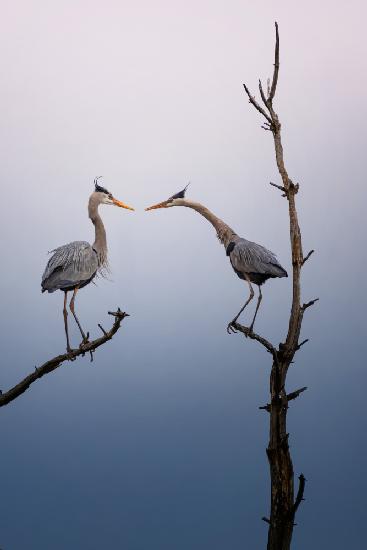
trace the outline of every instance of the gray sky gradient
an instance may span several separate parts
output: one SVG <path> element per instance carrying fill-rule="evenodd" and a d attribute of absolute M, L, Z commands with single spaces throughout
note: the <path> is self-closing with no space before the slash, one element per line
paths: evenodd
<path fill-rule="evenodd" d="M 320 303 L 306 314 L 303 335 L 312 341 L 301 350 L 289 376 L 289 390 L 306 385 L 310 388 L 290 409 L 289 427 L 296 474 L 302 471 L 308 480 L 307 499 L 299 514 L 294 546 L 297 550 L 364 547 L 366 442 L 364 341 L 366 332 L 365 162 L 366 78 L 365 2 L 289 2 L 210 1 L 166 2 L 11 2 L 4 0 L 0 25 L 2 202 L 0 254 L 3 259 L 0 327 L 2 339 L 1 388 L 6 389 L 38 364 L 63 350 L 62 294 L 40 295 L 40 278 L 50 249 L 73 240 L 94 239 L 86 208 L 94 176 L 102 174 L 104 184 L 118 198 L 138 208 L 134 213 L 106 207 L 100 210 L 107 228 L 112 281 L 99 280 L 82 291 L 76 304 L 83 324 L 96 336 L 98 322 L 108 325 L 107 310 L 119 306 L 131 314 L 118 338 L 97 352 L 93 366 L 83 359 L 48 376 L 2 412 L 0 546 L 6 550 L 123 548 L 127 550 L 183 550 L 265 548 L 266 525 L 259 519 L 268 512 L 269 479 L 265 452 L 269 420 L 257 407 L 267 402 L 269 357 L 252 342 L 225 333 L 225 326 L 246 299 L 246 287 L 234 274 L 211 226 L 194 212 L 181 208 L 145 213 L 142 208 L 172 195 L 191 180 L 188 196 L 205 204 L 241 234 L 272 249 L 287 270 L 290 266 L 286 203 L 267 182 L 279 182 L 271 139 L 247 101 L 241 84 L 245 81 L 255 93 L 259 76 L 265 81 L 272 72 L 275 19 L 279 22 L 281 37 L 281 70 L 276 105 L 282 121 L 286 160 L 291 177 L 300 182 L 299 209 L 305 249 L 317 249 L 304 271 L 303 299 L 320 296 Z M 289 312 L 291 279 L 268 282 L 257 327 L 277 343 L 284 337 Z M 74 345 L 80 340 L 73 328 Z"/>

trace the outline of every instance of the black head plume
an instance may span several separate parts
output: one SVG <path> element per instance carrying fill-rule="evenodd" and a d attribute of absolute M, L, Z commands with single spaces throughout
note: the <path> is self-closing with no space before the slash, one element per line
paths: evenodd
<path fill-rule="evenodd" d="M 99 176 L 94 179 L 95 190 L 96 192 L 100 192 L 104 193 L 108 195 L 112 194 L 111 193 L 103 187 L 99 185 L 98 184 L 98 179 L 99 179 L 103 176 Z"/>
<path fill-rule="evenodd" d="M 190 184 L 190 181 L 183 190 L 170 197 L 170 199 L 174 199 L 183 198 L 185 197 L 185 194 L 187 189 Z"/>

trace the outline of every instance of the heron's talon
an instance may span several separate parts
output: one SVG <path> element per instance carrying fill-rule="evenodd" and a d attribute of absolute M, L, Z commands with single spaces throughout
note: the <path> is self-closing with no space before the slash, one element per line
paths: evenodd
<path fill-rule="evenodd" d="M 89 334 L 88 332 L 88 336 L 84 337 L 82 341 L 79 346 L 79 349 L 83 350 L 89 343 L 90 345 L 90 342 L 88 338 Z"/>
<path fill-rule="evenodd" d="M 237 331 L 233 325 L 235 322 L 234 320 L 230 322 L 227 326 L 227 332 L 228 334 L 237 333 Z"/>
<path fill-rule="evenodd" d="M 77 358 L 73 356 L 73 352 L 72 348 L 68 347 L 67 350 L 67 357 L 69 361 L 73 361 Z"/>

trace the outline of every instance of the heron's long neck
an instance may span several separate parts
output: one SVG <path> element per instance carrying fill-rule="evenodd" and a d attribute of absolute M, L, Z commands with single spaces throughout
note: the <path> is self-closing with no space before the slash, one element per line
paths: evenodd
<path fill-rule="evenodd" d="M 97 252 L 98 258 L 98 263 L 100 267 L 107 266 L 107 244 L 106 233 L 104 225 L 100 215 L 98 211 L 98 203 L 92 196 L 89 202 L 88 209 L 89 217 L 94 225 L 95 227 L 95 240 L 93 244 L 93 249 Z"/>
<path fill-rule="evenodd" d="M 231 228 L 223 221 L 212 213 L 209 209 L 202 205 L 202 204 L 185 200 L 185 206 L 186 206 L 195 210 L 208 220 L 212 224 L 216 230 L 218 239 L 226 248 L 234 237 L 238 237 L 234 230 Z"/>

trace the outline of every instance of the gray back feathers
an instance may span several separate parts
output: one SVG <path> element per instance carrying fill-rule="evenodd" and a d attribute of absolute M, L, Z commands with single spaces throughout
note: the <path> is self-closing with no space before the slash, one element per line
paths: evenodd
<path fill-rule="evenodd" d="M 274 253 L 273 253 L 264 247 L 254 242 L 246 240 L 247 239 L 237 237 L 233 245 L 227 248 L 227 252 L 230 258 L 231 263 L 235 271 L 242 274 L 257 274 L 261 276 L 260 279 L 265 279 L 272 277 L 286 277 L 287 273 L 278 261 Z M 258 282 L 254 280 L 253 282 Z"/>
<path fill-rule="evenodd" d="M 68 288 L 79 285 L 82 285 L 93 278 L 99 268 L 99 264 L 97 254 L 88 242 L 84 241 L 75 241 L 52 250 L 53 254 L 49 260 L 43 275 L 41 285 L 43 291 L 54 292 L 55 290 Z"/>
<path fill-rule="evenodd" d="M 233 268 L 239 277 L 245 280 L 247 275 L 253 283 L 261 284 L 271 277 L 287 277 L 287 273 L 279 263 L 275 255 L 264 247 L 254 242 L 245 239 L 238 236 L 235 231 L 222 220 L 213 214 L 208 208 L 201 204 L 196 202 L 185 200 L 182 205 L 192 208 L 203 216 L 213 225 L 216 230 L 219 241 L 223 244 L 230 259 Z"/>

